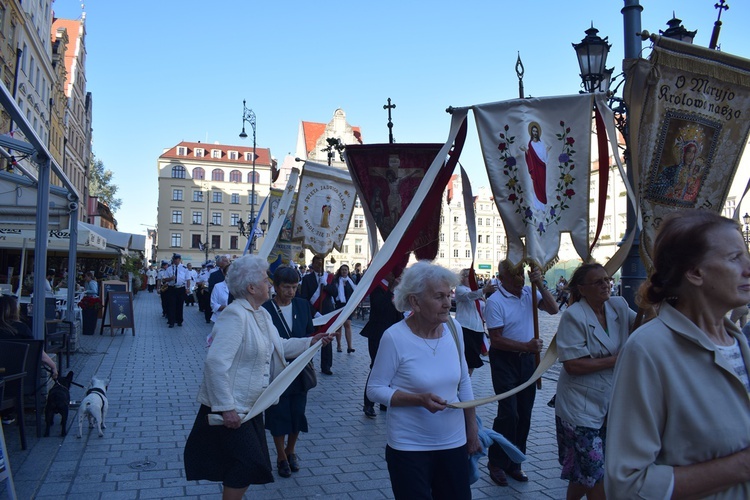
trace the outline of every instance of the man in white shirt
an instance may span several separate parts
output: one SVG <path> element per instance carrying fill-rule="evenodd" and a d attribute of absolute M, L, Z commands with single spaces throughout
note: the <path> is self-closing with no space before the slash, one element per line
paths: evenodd
<path fill-rule="evenodd" d="M 530 378 L 535 369 L 535 354 L 540 353 L 543 346 L 542 340 L 534 338 L 532 290 L 530 286 L 524 286 L 523 266 L 515 268 L 506 260 L 499 263 L 500 286 L 487 300 L 485 315 L 491 346 L 489 354 L 493 387 L 497 395 L 519 386 Z M 493 423 L 493 430 L 500 433 L 525 453 L 536 389 L 534 383 L 521 392 L 498 402 L 497 416 Z M 491 479 L 500 486 L 508 486 L 507 475 L 520 482 L 527 482 L 528 478 L 519 465 L 512 462 L 499 445 L 491 445 L 488 454 L 488 467 Z M 529 272 L 530 281 L 537 286 L 537 300 L 539 308 L 551 314 L 559 312 L 554 296 L 543 286 L 543 274 L 535 268 Z"/>
<path fill-rule="evenodd" d="M 186 296 L 191 285 L 191 278 L 188 270 L 181 262 L 181 254 L 174 253 L 172 259 L 172 264 L 167 267 L 163 281 L 167 283 L 168 287 L 167 296 L 167 316 L 169 328 L 173 328 L 176 322 L 178 326 L 182 326 L 183 320 L 183 308 Z"/>

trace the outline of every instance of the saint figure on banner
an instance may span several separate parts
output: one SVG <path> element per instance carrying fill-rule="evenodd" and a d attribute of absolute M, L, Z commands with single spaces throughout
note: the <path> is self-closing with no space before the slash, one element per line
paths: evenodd
<path fill-rule="evenodd" d="M 331 197 L 327 195 L 326 200 L 326 204 L 323 205 L 321 209 L 322 214 L 321 219 L 320 228 L 329 228 L 330 226 L 329 219 L 331 211 Z"/>
<path fill-rule="evenodd" d="M 524 151 L 525 159 L 532 182 L 534 197 L 533 195 L 534 208 L 538 210 L 543 210 L 547 203 L 546 176 L 546 166 L 548 154 L 550 147 L 545 145 L 541 140 L 541 126 L 535 121 L 529 124 L 528 128 L 530 139 L 527 147 L 521 145 L 520 149 Z"/>

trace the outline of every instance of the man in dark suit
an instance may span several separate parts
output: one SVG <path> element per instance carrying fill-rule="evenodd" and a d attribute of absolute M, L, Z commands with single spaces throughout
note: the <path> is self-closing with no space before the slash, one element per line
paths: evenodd
<path fill-rule="evenodd" d="M 306 275 L 303 278 L 298 292 L 300 297 L 308 300 L 312 306 L 314 315 L 316 313 L 323 315 L 332 312 L 335 308 L 334 297 L 337 292 L 336 288 L 332 283 L 334 274 L 324 271 L 323 264 L 323 256 L 315 255 L 312 260 L 313 272 Z M 330 343 L 321 348 L 321 370 L 322 374 L 333 375 L 331 370 L 333 355 L 332 345 Z"/>

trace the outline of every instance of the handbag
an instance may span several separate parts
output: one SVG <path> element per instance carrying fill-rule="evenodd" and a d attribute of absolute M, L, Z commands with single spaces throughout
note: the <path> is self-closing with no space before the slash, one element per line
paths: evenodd
<path fill-rule="evenodd" d="M 317 386 L 317 377 L 312 359 L 300 373 L 297 378 L 302 384 L 302 390 L 306 392 Z M 272 301 L 276 309 L 276 311 L 285 330 L 286 338 L 291 338 L 291 332 L 289 327 L 278 304 L 274 301 Z"/>
<path fill-rule="evenodd" d="M 306 392 L 313 388 L 317 386 L 317 377 L 314 366 L 312 361 L 310 361 L 301 372 L 298 377 L 302 383 L 302 389 Z"/>

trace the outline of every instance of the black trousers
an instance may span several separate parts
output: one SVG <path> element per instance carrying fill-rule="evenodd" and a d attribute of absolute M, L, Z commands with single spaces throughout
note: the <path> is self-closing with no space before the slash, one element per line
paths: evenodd
<path fill-rule="evenodd" d="M 169 287 L 167 293 L 167 314 L 168 324 L 172 325 L 176 324 L 183 324 L 183 310 L 185 299 L 186 291 L 184 287 Z"/>
<path fill-rule="evenodd" d="M 497 415 L 493 423 L 493 430 L 503 435 L 522 452 L 526 454 L 526 445 L 531 423 L 531 416 L 537 387 L 533 384 L 521 392 L 498 402 Z M 496 394 L 500 394 L 516 387 L 529 379 L 535 370 L 535 356 L 530 353 L 519 353 L 491 349 L 489 354 L 493 387 Z M 518 469 L 519 465 L 512 462 L 499 445 L 494 444 L 489 447 L 488 456 L 489 462 L 507 471 Z"/>
<path fill-rule="evenodd" d="M 333 347 L 331 342 L 329 344 L 321 348 L 321 371 L 330 371 L 332 367 L 333 355 Z"/>
<path fill-rule="evenodd" d="M 206 309 L 210 309 L 210 298 L 207 289 L 198 288 L 196 292 L 198 298 L 198 302 L 200 311 L 205 313 Z"/>
<path fill-rule="evenodd" d="M 162 314 L 163 316 L 167 316 L 168 306 L 168 290 L 170 289 L 167 289 L 167 290 L 159 293 L 161 302 L 162 310 Z"/>
<path fill-rule="evenodd" d="M 452 449 L 429 451 L 399 451 L 387 446 L 385 453 L 393 492 L 396 500 L 434 499 L 439 500 L 471 500 L 471 492 L 469 480 L 469 463 L 466 445 Z"/>
<path fill-rule="evenodd" d="M 374 362 L 375 358 L 377 354 L 380 342 L 382 335 L 373 335 L 368 338 L 368 350 L 371 361 L 370 364 L 370 370 L 372 369 Z M 364 397 L 364 407 L 374 407 L 374 403 L 367 396 L 367 385 L 369 381 L 370 375 L 368 372 L 368 376 L 365 384 Z"/>

